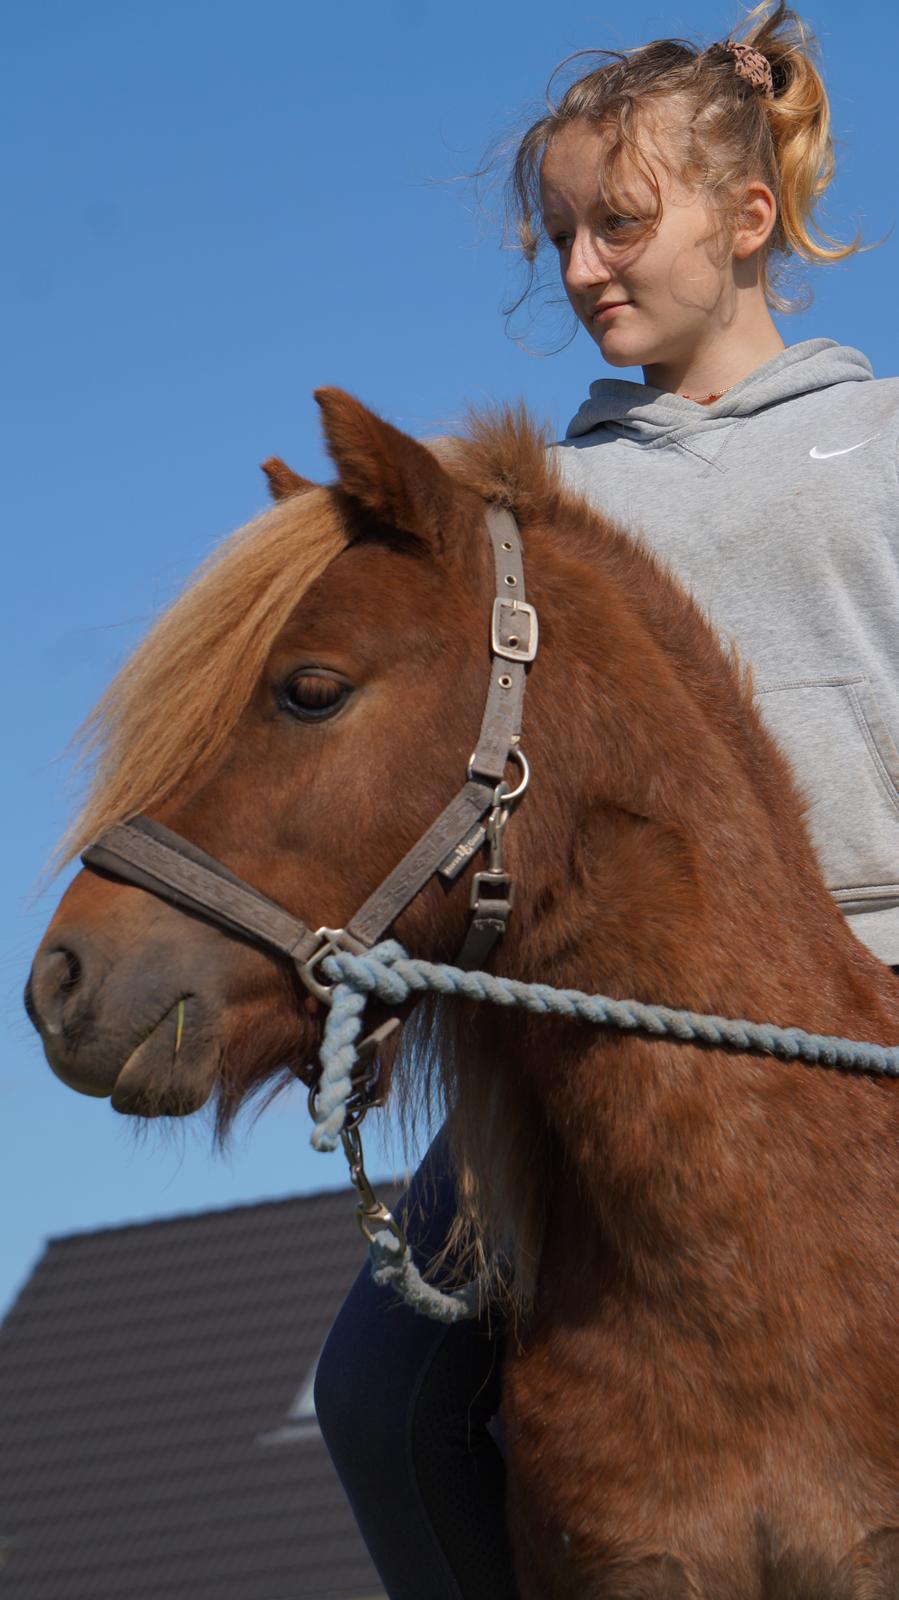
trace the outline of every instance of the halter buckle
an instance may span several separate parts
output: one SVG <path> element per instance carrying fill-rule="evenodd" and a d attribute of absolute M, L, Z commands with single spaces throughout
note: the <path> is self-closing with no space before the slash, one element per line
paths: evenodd
<path fill-rule="evenodd" d="M 512 661 L 530 663 L 536 658 L 538 643 L 538 622 L 536 610 L 533 604 L 499 595 L 494 601 L 491 619 L 490 643 L 493 654 Z M 521 643 L 514 634 L 515 642 L 510 638 L 504 643 L 501 637 L 504 610 L 516 617 L 520 615 L 528 618 L 528 637 L 526 643 Z"/>

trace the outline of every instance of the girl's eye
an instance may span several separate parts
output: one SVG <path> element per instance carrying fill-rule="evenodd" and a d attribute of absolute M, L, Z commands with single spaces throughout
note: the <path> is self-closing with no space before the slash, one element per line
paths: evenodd
<path fill-rule="evenodd" d="M 617 233 L 635 224 L 637 219 L 632 216 L 622 214 L 610 213 L 604 220 L 604 230 L 609 233 Z"/>
<path fill-rule="evenodd" d="M 571 247 L 571 235 L 566 233 L 560 233 L 552 236 L 551 242 L 558 252 L 563 252 Z"/>
<path fill-rule="evenodd" d="M 304 721 L 319 721 L 334 715 L 344 705 L 352 691 L 352 686 L 328 674 L 307 671 L 295 674 L 284 682 L 279 695 L 279 703 L 282 708 L 298 719 Z"/>

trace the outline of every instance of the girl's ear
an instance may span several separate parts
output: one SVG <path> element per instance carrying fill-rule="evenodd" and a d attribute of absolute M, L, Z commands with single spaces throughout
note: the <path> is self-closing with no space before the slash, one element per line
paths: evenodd
<path fill-rule="evenodd" d="M 272 499 L 277 502 L 317 486 L 312 481 L 302 477 L 293 471 L 284 461 L 277 457 L 271 457 L 261 464 L 261 470 L 266 474 L 269 489 Z"/>
<path fill-rule="evenodd" d="M 758 179 L 748 184 L 733 239 L 733 253 L 736 260 L 746 260 L 765 246 L 777 221 L 777 203 L 771 189 Z"/>
<path fill-rule="evenodd" d="M 343 390 L 328 388 L 316 391 L 315 398 L 321 409 L 327 446 L 337 468 L 341 489 L 386 525 L 414 536 L 439 552 L 451 534 L 455 532 L 466 507 L 466 492 L 449 476 L 429 449 L 376 415 Z"/>

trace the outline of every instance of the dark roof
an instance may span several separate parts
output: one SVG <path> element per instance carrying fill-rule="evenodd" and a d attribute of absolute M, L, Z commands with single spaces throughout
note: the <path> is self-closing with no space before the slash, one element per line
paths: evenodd
<path fill-rule="evenodd" d="M 52 1239 L 0 1331 L 0 1594 L 4 1600 L 265 1600 L 362 1600 L 383 1594 L 314 1422 L 288 1424 L 287 1414 L 313 1367 L 327 1329 L 365 1254 L 349 1191 L 339 1191 Z M 398 1192 L 385 1186 L 384 1197 L 390 1205 Z"/>

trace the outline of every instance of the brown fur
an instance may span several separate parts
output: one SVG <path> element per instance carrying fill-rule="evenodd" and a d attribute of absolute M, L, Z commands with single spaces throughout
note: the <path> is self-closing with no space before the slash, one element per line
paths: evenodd
<path fill-rule="evenodd" d="M 899 1038 L 899 991 L 891 973 L 858 944 L 822 884 L 789 765 L 758 718 L 748 672 L 725 650 L 699 610 L 644 547 L 560 489 L 539 435 L 520 414 L 474 420 L 467 439 L 426 450 L 334 390 L 321 396 L 339 487 L 286 500 L 225 560 L 231 629 L 219 628 L 215 569 L 177 605 L 101 711 L 111 744 L 80 836 L 143 805 L 313 924 L 344 922 L 459 786 L 483 704 L 492 573 L 481 521 L 481 496 L 510 505 L 523 531 L 528 592 L 541 617 L 541 652 L 530 674 L 523 735 L 533 786 L 506 833 L 519 900 L 494 968 L 523 978 L 887 1042 Z M 884 1600 L 899 1594 L 898 1102 L 894 1083 L 468 1005 L 432 1002 L 415 1027 L 431 1051 L 431 1081 L 447 1103 L 460 1196 L 460 1235 L 477 1259 L 503 1254 L 516 1318 L 505 1370 L 512 1530 L 523 1600 Z M 286 1063 L 304 1071 L 317 1031 L 282 968 L 136 892 L 82 875 L 57 912 L 43 949 L 75 951 L 88 974 L 99 942 L 121 988 L 141 985 L 147 939 L 217 971 L 222 1094 L 228 1107 Z M 450 958 L 466 923 L 467 884 L 431 883 L 398 920 L 395 933 L 415 954 Z M 285 672 L 310 661 L 344 673 L 357 687 L 347 712 L 314 730 L 285 720 L 274 692 Z M 279 559 L 304 551 L 291 602 Z M 209 744 L 206 728 L 213 684 L 226 711 Z M 256 619 L 236 641 L 244 593 Z M 399 1080 L 422 1067 L 407 1048 Z M 103 987 L 97 978 L 89 1015 L 100 1015 Z"/>
<path fill-rule="evenodd" d="M 277 502 L 316 487 L 312 481 L 302 477 L 291 469 L 282 459 L 272 456 L 261 464 L 261 469 L 266 476 L 272 499 Z"/>

